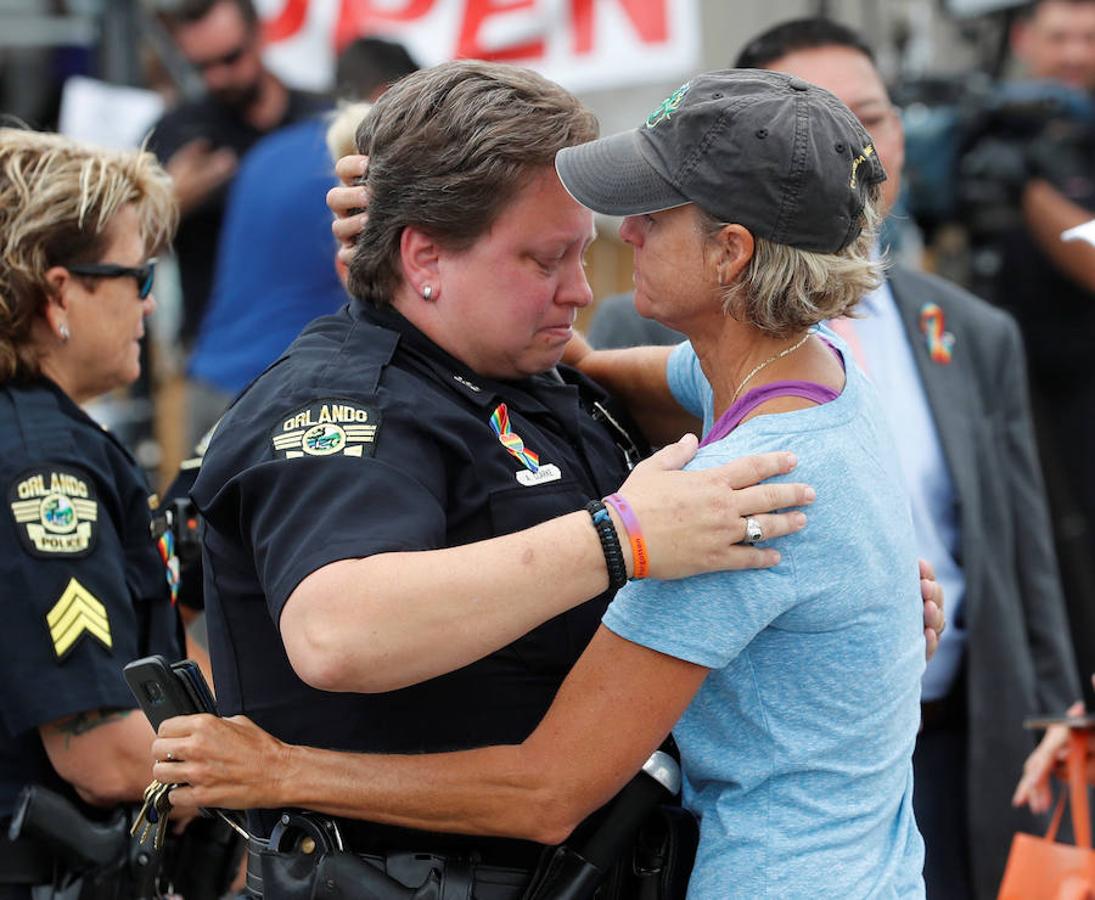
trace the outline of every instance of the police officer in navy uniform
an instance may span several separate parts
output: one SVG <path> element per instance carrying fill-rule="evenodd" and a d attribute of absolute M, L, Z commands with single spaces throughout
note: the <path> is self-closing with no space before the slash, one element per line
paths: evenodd
<path fill-rule="evenodd" d="M 762 514 L 801 502 L 802 485 L 747 486 L 792 464 L 778 453 L 710 473 L 675 472 L 691 456 L 694 439 L 669 448 L 627 476 L 635 445 L 604 393 L 576 372 L 556 368 L 578 309 L 592 301 L 581 258 L 594 236 L 591 215 L 566 195 L 551 165 L 557 150 L 595 137 L 593 116 L 557 85 L 513 67 L 464 62 L 443 65 L 405 78 L 380 100 L 359 130 L 359 146 L 371 156 L 369 220 L 349 272 L 353 301 L 338 314 L 315 321 L 235 403 L 215 429 L 192 495 L 204 518 L 205 600 L 221 713 L 245 713 L 282 740 L 347 750 L 415 753 L 522 741 L 537 725 L 569 668 L 588 643 L 614 590 L 635 570 L 620 520 L 603 518 L 599 498 L 622 487 L 643 523 L 652 575 L 670 579 L 699 571 L 772 564 L 775 553 L 741 545 L 745 515 L 757 514 L 769 536 L 792 530 L 790 516 Z M 346 846 L 361 853 L 440 853 L 446 866 L 474 864 L 477 897 L 517 897 L 541 848 L 524 842 L 419 832 L 341 821 Z M 270 835 L 278 811 L 266 809 L 249 820 L 258 836 Z M 405 875 L 410 886 L 421 884 L 421 871 Z M 510 880 L 489 867 L 518 870 Z"/>
<path fill-rule="evenodd" d="M 0 130 L 0 231 L 6 243 L 0 278 L 0 477 L 5 507 L 0 513 L 0 579 L 5 624 L 0 633 L 0 821 L 0 898 L 30 897 L 31 885 L 57 884 L 66 874 L 49 846 L 25 837 L 13 842 L 7 839 L 7 824 L 24 785 L 46 786 L 71 800 L 91 819 L 104 819 L 121 803 L 138 800 L 151 777 L 147 754 L 154 735 L 122 678 L 122 666 L 134 658 L 156 652 L 178 659 L 183 647 L 179 618 L 171 603 L 169 570 L 150 534 L 150 494 L 143 474 L 128 451 L 77 405 L 137 379 L 143 320 L 152 309 L 153 252 L 170 240 L 176 217 L 169 181 L 150 154 L 91 149 L 55 135 L 5 129 Z"/>

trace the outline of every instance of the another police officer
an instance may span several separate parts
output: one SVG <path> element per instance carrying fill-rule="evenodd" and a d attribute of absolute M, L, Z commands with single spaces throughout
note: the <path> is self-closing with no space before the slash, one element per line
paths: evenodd
<path fill-rule="evenodd" d="M 126 449 L 82 411 L 79 404 L 137 379 L 144 318 L 153 310 L 154 253 L 171 239 L 177 216 L 169 180 L 150 154 L 92 149 L 58 136 L 2 128 L 0 132 L 0 233 L 4 260 L 0 273 L 0 478 L 5 504 L 0 514 L 0 589 L 4 619 L 0 642 L 0 898 L 30 897 L 31 885 L 57 885 L 69 875 L 50 845 L 30 839 L 7 840 L 7 824 L 21 789 L 30 783 L 61 793 L 92 819 L 126 801 L 139 800 L 150 777 L 147 753 L 154 735 L 121 676 L 124 663 L 155 651 L 175 659 L 182 654 L 180 622 L 171 604 L 168 569 L 150 535 L 149 491 L 142 473 Z"/>
<path fill-rule="evenodd" d="M 764 514 L 806 501 L 804 485 L 747 486 L 794 464 L 785 453 L 753 458 L 703 473 L 675 472 L 691 455 L 696 441 L 686 439 L 627 474 L 637 450 L 623 420 L 600 389 L 571 370 L 554 370 L 571 335 L 576 312 L 592 301 L 581 258 L 594 236 L 592 215 L 568 197 L 553 171 L 555 151 L 595 137 L 595 119 L 571 95 L 537 75 L 510 67 L 462 61 L 407 76 L 378 102 L 358 133 L 359 147 L 369 154 L 370 218 L 349 273 L 354 300 L 337 315 L 318 320 L 242 395 L 217 426 L 192 494 L 204 517 L 205 596 L 220 710 L 246 714 L 283 740 L 350 750 L 415 753 L 522 741 L 540 721 L 568 670 L 588 643 L 612 594 L 633 573 L 673 578 L 705 570 L 773 565 L 779 552 L 740 545 L 751 514 L 771 538 L 802 527 L 802 514 Z M 526 842 L 419 832 L 341 820 L 348 850 L 421 855 L 425 865 L 471 872 L 477 884 L 499 867 L 520 873 L 494 896 L 516 896 L 541 847 Z M 642 519 L 647 555 L 636 558 L 617 519 L 609 519 L 599 498 L 620 489 Z M 266 837 L 278 819 L 270 810 L 251 816 L 251 828 Z"/>

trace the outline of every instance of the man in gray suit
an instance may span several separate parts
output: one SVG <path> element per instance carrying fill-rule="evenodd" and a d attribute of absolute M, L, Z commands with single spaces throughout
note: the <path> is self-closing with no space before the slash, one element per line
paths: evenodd
<path fill-rule="evenodd" d="M 920 555 L 933 564 L 946 595 L 950 625 L 923 679 L 923 726 L 914 756 L 916 817 L 926 842 L 925 878 L 929 898 L 995 897 L 1013 832 L 1037 829 L 1028 812 L 1011 808 L 1009 798 L 1033 742 L 1021 727 L 1024 716 L 1040 712 L 1061 712 L 1080 695 L 1031 425 L 1023 349 L 1018 329 L 1010 317 L 951 284 L 931 276 L 895 266 L 884 285 L 863 299 L 859 318 L 835 323 L 880 391 L 889 412 L 910 494 Z M 749 43 L 736 65 L 784 71 L 820 85 L 843 99 L 870 132 L 890 179 L 883 185 L 887 209 L 898 196 L 904 149 L 901 123 L 875 67 L 871 50 L 856 33 L 825 19 L 780 24 Z M 596 353 L 580 362 L 583 370 L 639 406 L 637 384 L 648 395 L 656 379 L 638 377 L 630 387 L 613 374 L 614 355 Z M 616 299 L 608 322 L 594 323 L 605 343 L 604 328 L 628 316 Z M 667 384 L 662 404 L 647 402 L 644 426 L 669 403 Z M 664 351 L 645 351 L 648 367 Z"/>

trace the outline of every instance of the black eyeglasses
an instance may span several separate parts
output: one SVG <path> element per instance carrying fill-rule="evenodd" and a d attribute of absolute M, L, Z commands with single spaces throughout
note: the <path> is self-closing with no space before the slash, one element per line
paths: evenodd
<path fill-rule="evenodd" d="M 148 297 L 153 287 L 155 273 L 156 259 L 152 258 L 142 265 L 134 267 L 129 267 L 111 263 L 87 264 L 74 265 L 65 267 L 72 273 L 85 276 L 109 278 L 124 277 L 132 277 L 136 280 L 138 287 L 138 298 L 142 300 Z"/>
<path fill-rule="evenodd" d="M 195 61 L 192 64 L 198 71 L 204 73 L 212 69 L 220 67 L 232 67 L 236 65 L 250 48 L 251 44 L 250 39 L 243 44 L 235 48 L 221 56 L 205 60 Z"/>

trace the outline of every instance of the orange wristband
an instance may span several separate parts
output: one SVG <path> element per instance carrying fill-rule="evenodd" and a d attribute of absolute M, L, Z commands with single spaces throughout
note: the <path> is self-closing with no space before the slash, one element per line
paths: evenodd
<path fill-rule="evenodd" d="M 633 579 L 641 579 L 647 577 L 649 570 L 649 558 L 646 544 L 639 521 L 633 509 L 627 500 L 620 493 L 615 493 L 604 498 L 604 503 L 612 507 L 619 515 L 627 533 L 633 556 Z"/>

